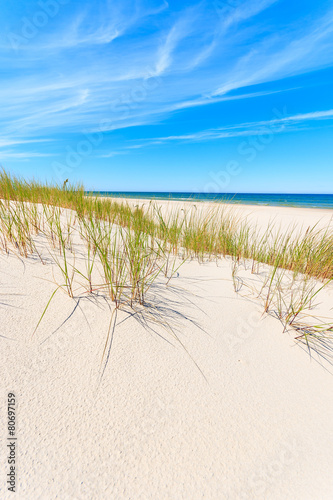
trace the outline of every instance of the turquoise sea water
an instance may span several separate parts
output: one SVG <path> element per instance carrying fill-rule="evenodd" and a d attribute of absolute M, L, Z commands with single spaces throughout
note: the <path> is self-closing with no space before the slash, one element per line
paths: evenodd
<path fill-rule="evenodd" d="M 92 193 L 95 195 L 114 197 L 165 200 L 183 200 L 224 202 L 236 204 L 258 205 L 269 206 L 290 206 L 297 207 L 320 208 L 333 209 L 333 194 L 256 194 L 250 193 L 232 194 L 234 193 L 220 194 L 192 193 L 178 192 L 118 192 L 101 191 Z"/>

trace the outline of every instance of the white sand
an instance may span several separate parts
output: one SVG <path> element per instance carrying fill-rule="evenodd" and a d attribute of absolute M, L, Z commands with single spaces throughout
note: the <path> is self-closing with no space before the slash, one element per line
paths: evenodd
<path fill-rule="evenodd" d="M 280 207 L 253 205 L 235 204 L 230 203 L 226 204 L 210 202 L 201 202 L 170 200 L 154 200 L 154 203 L 161 207 L 163 214 L 185 207 L 187 211 L 195 209 L 196 210 L 208 211 L 218 206 L 222 206 L 236 214 L 241 218 L 247 220 L 253 224 L 257 224 L 259 227 L 266 228 L 270 223 L 284 230 L 295 227 L 305 229 L 317 225 L 318 228 L 325 228 L 333 225 L 333 209 L 318 209 L 298 207 Z M 108 198 L 117 202 L 128 203 L 135 206 L 136 205 L 145 207 L 149 207 L 149 200 L 141 199 L 119 198 Z"/>
<path fill-rule="evenodd" d="M 333 495 L 333 379 L 331 366 L 316 357 L 310 358 L 307 352 L 294 342 L 292 332 L 283 333 L 279 321 L 269 316 L 261 317 L 262 308 L 259 301 L 245 298 L 234 292 L 228 260 L 200 265 L 195 261 L 184 264 L 169 290 L 164 287 L 153 288 L 149 298 L 182 341 L 186 350 L 159 324 L 123 312 L 119 313 L 109 359 L 102 381 L 98 386 L 99 365 L 110 318 L 109 305 L 101 299 L 95 301 L 84 298 L 78 301 L 58 292 L 32 340 L 31 335 L 55 286 L 52 271 L 58 276 L 54 264 L 43 265 L 34 257 L 23 260 L 13 255 L 1 255 L 0 338 L 1 422 L 6 423 L 6 393 L 15 392 L 18 402 L 17 429 L 18 443 L 18 499 L 213 499 L 271 499 L 282 500 L 331 499 Z M 271 216 L 310 226 L 322 217 L 328 222 L 332 212 L 304 209 L 245 207 L 264 225 Z M 14 497 L 6 488 L 6 429 L 2 424 L 0 497 L 4 499 Z M 324 292 L 323 301 L 330 311 L 333 294 L 332 286 Z M 148 328 L 139 319 L 148 321 Z"/>

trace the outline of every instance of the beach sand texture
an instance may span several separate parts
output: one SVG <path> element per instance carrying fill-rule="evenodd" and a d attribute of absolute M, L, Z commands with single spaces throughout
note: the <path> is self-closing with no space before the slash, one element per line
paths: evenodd
<path fill-rule="evenodd" d="M 328 499 L 333 498 L 333 366 L 294 342 L 294 332 L 284 332 L 278 319 L 262 314 L 262 303 L 245 292 L 235 293 L 229 259 L 201 264 L 194 260 L 185 263 L 168 288 L 157 283 L 148 297 L 154 305 L 154 314 L 130 314 L 119 310 L 108 361 L 102 379 L 100 364 L 110 318 L 110 304 L 101 298 L 82 297 L 74 300 L 60 290 L 54 298 L 34 336 L 32 334 L 55 287 L 54 280 L 59 278 L 59 271 L 48 257 L 45 241 L 40 236 L 39 249 L 48 261 L 44 265 L 34 256 L 22 259 L 13 254 L 0 256 L 1 278 L 0 305 L 1 335 L 0 339 L 1 421 L 6 422 L 6 398 L 10 391 L 17 396 L 18 478 L 16 498 L 29 499 L 257 499 L 291 500 Z M 272 217 L 286 227 L 294 223 L 305 228 L 318 222 L 324 226 L 330 222 L 332 210 L 261 207 L 237 207 L 254 222 L 264 227 Z M 6 433 L 2 429 L 0 498 L 13 498 L 6 486 Z M 333 317 L 333 287 L 329 286 L 321 295 L 318 315 Z M 164 327 L 166 323 L 173 327 L 183 346 Z M 252 279 L 248 271 L 242 269 L 242 276 Z"/>

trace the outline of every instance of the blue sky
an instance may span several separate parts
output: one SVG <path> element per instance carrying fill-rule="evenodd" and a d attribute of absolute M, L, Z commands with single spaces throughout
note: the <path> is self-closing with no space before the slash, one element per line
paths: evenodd
<path fill-rule="evenodd" d="M 333 1 L 247 0 L 177 1 L 149 0 L 97 0 L 93 2 L 85 0 L 11 0 L 3 3 L 0 15 L 2 29 L 0 37 L 1 109 L 0 164 L 15 174 L 61 183 L 66 178 L 84 183 L 87 189 L 140 191 L 333 193 L 333 5 Z"/>

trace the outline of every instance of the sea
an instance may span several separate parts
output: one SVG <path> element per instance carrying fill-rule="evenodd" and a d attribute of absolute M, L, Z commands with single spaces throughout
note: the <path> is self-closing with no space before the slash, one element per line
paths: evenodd
<path fill-rule="evenodd" d="M 279 194 L 247 193 L 222 193 L 216 194 L 179 192 L 127 192 L 95 191 L 86 194 L 100 195 L 105 197 L 128 198 L 165 200 L 195 201 L 200 202 L 208 201 L 213 202 L 221 202 L 233 204 L 239 204 L 269 206 L 302 207 L 310 208 L 333 209 L 333 194 Z"/>

